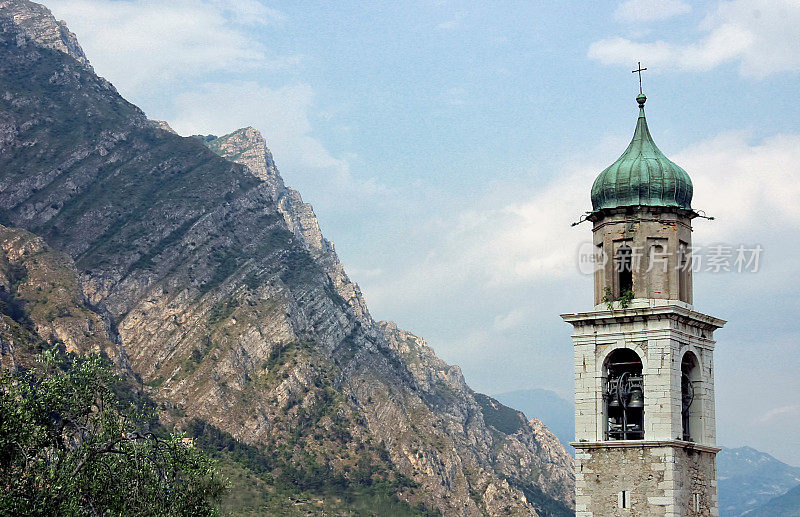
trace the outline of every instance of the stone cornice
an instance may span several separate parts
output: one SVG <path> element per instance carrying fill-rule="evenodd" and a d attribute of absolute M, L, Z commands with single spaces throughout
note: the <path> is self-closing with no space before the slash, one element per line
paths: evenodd
<path fill-rule="evenodd" d="M 663 217 L 662 214 L 668 214 L 687 218 L 691 220 L 698 216 L 698 213 L 692 209 L 685 209 L 677 207 L 636 206 L 635 206 L 625 206 L 627 207 L 607 208 L 594 211 L 588 214 L 586 219 L 592 221 L 597 221 L 615 216 L 622 215 L 622 219 L 642 219 L 644 218 L 662 220 L 670 220 L 670 217 Z"/>
<path fill-rule="evenodd" d="M 715 330 L 725 325 L 726 321 L 718 318 L 695 311 L 692 306 L 675 300 L 634 299 L 630 307 L 617 309 L 599 308 L 603 305 L 596 306 L 594 310 L 585 312 L 561 314 L 562 319 L 576 327 L 586 323 L 597 324 L 623 323 L 628 322 L 649 320 L 661 318 L 689 321 L 695 326 L 709 330 Z"/>
<path fill-rule="evenodd" d="M 692 217 L 684 219 L 683 217 L 675 218 L 665 218 L 656 216 L 652 217 L 640 216 L 615 219 L 611 218 L 597 217 L 593 219 L 586 218 L 594 222 L 592 231 L 594 233 L 607 226 L 610 226 L 622 224 L 627 224 L 631 222 L 639 223 L 646 222 L 655 222 L 663 224 L 681 226 L 691 231 L 693 229 L 690 222 L 686 222 Z"/>
<path fill-rule="evenodd" d="M 570 442 L 570 445 L 577 449 L 595 449 L 602 448 L 606 449 L 623 448 L 643 448 L 666 447 L 674 447 L 712 453 L 716 454 L 721 451 L 721 448 L 680 440 L 612 440 L 610 441 L 588 442 Z"/>

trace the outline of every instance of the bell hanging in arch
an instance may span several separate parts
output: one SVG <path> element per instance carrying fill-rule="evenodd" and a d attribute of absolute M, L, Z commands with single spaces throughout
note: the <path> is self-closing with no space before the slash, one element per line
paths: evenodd
<path fill-rule="evenodd" d="M 631 393 L 630 400 L 627 407 L 631 409 L 644 409 L 644 402 L 643 391 L 639 387 L 634 387 Z"/>

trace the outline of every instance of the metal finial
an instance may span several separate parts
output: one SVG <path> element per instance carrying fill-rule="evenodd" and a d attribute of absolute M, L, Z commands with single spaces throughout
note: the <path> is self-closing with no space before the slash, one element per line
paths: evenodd
<path fill-rule="evenodd" d="M 647 68 L 642 68 L 641 66 L 641 62 L 638 62 L 638 67 L 637 69 L 632 71 L 632 73 L 638 73 L 639 84 L 640 90 L 640 95 L 644 94 L 643 93 L 642 86 L 642 81 L 641 72 L 647 70 Z"/>

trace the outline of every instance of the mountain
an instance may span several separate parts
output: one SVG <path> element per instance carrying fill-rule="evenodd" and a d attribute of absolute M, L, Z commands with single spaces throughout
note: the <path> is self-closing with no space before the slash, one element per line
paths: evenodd
<path fill-rule="evenodd" d="M 760 507 L 772 499 L 785 493 L 800 483 L 800 468 L 787 465 L 768 454 L 749 447 L 723 448 L 717 456 L 718 483 L 720 516 L 725 517 L 733 517 L 743 515 L 749 511 Z M 779 512 L 769 515 L 785 515 Z"/>
<path fill-rule="evenodd" d="M 773 498 L 761 506 L 744 514 L 748 517 L 772 517 L 776 516 L 787 517 L 800 517 L 800 484 L 782 495 Z"/>
<path fill-rule="evenodd" d="M 574 440 L 574 405 L 552 391 L 543 389 L 528 389 L 526 390 L 518 390 L 494 395 L 495 398 L 504 404 L 522 411 L 527 417 L 538 419 L 551 430 L 569 452 L 574 455 L 574 448 L 568 444 Z"/>
<path fill-rule="evenodd" d="M 4 232 L 22 237 L 8 240 L 7 257 L 21 256 L 32 241 L 71 273 L 67 287 L 52 288 L 35 323 L 39 339 L 85 351 L 101 352 L 140 384 L 138 388 L 164 408 L 159 417 L 165 426 L 186 430 L 199 444 L 216 453 L 236 484 L 232 493 L 268 494 L 230 512 L 275 512 L 313 498 L 319 501 L 303 511 L 328 514 L 380 499 L 384 513 L 466 515 L 569 515 L 574 504 L 572 458 L 544 426 L 467 387 L 459 368 L 442 362 L 423 340 L 389 322 L 374 322 L 357 285 L 346 275 L 331 244 L 322 235 L 312 208 L 293 190 L 285 186 L 262 137 L 250 127 L 222 137 L 182 138 L 120 97 L 111 84 L 94 73 L 74 36 L 43 7 L 24 0 L 0 0 L 0 221 Z M 22 318 L 34 305 L 20 301 L 19 285 L 50 270 L 35 255 L 9 290 L 8 310 Z M 24 366 L 23 340 L 12 329 L 0 337 L 3 365 Z M 75 309 L 47 308 L 63 295 Z"/>

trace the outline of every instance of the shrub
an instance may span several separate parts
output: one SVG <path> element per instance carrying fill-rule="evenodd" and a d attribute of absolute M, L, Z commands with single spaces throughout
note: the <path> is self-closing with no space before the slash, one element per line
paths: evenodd
<path fill-rule="evenodd" d="M 36 368 L 30 371 L 4 374 L 0 379 L 0 485 L 0 515 L 216 515 L 215 500 L 221 496 L 224 486 L 215 472 L 214 465 L 202 452 L 183 440 L 181 435 L 159 432 L 151 426 L 152 414 L 132 406 L 122 407 L 113 391 L 119 386 L 117 378 L 98 357 L 71 357 L 59 359 L 55 352 L 44 352 Z"/>

